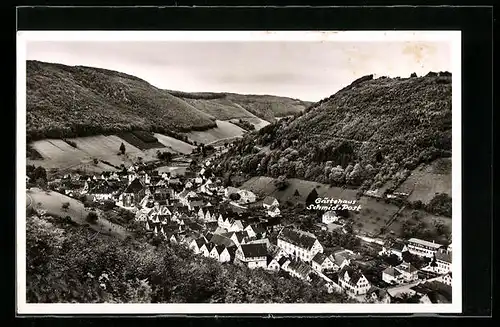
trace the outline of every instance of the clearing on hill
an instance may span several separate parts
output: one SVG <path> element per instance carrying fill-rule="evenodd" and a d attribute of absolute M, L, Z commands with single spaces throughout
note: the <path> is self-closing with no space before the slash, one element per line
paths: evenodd
<path fill-rule="evenodd" d="M 431 164 L 420 166 L 412 172 L 410 176 L 397 188 L 396 192 L 403 192 L 409 194 L 408 200 L 413 202 L 419 200 L 426 204 L 434 197 L 435 193 L 445 193 L 451 196 L 451 158 L 442 158 L 432 162 Z"/>
<path fill-rule="evenodd" d="M 156 149 L 141 150 L 115 135 L 104 136 L 105 135 L 73 138 L 67 140 L 76 143 L 76 149 L 64 141 L 59 139 L 45 139 L 32 142 L 32 146 L 43 158 L 43 160 L 28 160 L 28 163 L 42 166 L 46 168 L 70 168 L 82 165 L 93 165 L 94 158 L 100 161 L 96 166 L 101 165 L 103 170 L 111 170 L 111 166 L 106 165 L 101 161 L 105 161 L 114 166 L 119 166 L 122 164 L 129 164 L 140 157 L 145 161 L 151 161 L 156 160 Z M 126 151 L 125 155 L 118 155 L 121 143 L 125 145 Z M 162 149 L 168 150 L 167 147 Z"/>
<path fill-rule="evenodd" d="M 190 154 L 195 147 L 192 145 L 182 141 L 169 136 L 164 135 L 162 134 L 154 133 L 154 135 L 158 140 L 161 143 L 166 147 L 171 149 L 176 152 L 184 154 Z"/>
<path fill-rule="evenodd" d="M 229 122 L 226 121 L 216 120 L 217 126 L 218 127 L 203 131 L 193 131 L 184 134 L 191 140 L 200 143 L 206 144 L 218 141 L 223 139 L 227 139 L 236 137 L 241 136 L 245 133 L 245 130 Z"/>

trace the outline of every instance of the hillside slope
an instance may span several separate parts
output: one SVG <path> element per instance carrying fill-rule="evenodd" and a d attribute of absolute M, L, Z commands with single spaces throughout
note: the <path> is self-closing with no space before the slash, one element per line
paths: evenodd
<path fill-rule="evenodd" d="M 190 93 L 159 89 L 139 78 L 119 72 L 97 68 L 78 66 L 72 66 L 34 61 L 27 61 L 27 114 L 26 121 L 27 135 L 30 140 L 110 134 L 135 130 L 146 130 L 167 134 L 174 132 L 184 132 L 205 130 L 216 127 L 215 120 L 243 119 L 253 124 L 257 129 L 268 124 L 264 121 L 273 122 L 275 117 L 283 116 L 303 111 L 310 103 L 288 98 L 263 95 L 244 95 L 220 93 Z"/>
<path fill-rule="evenodd" d="M 180 98 L 202 111 L 215 117 L 220 120 L 228 120 L 238 118 L 253 118 L 257 117 L 270 122 L 274 122 L 275 118 L 296 114 L 303 111 L 312 104 L 310 102 L 284 97 L 268 95 L 254 95 L 227 93 L 188 93 L 184 92 L 167 90 L 168 93 Z"/>
<path fill-rule="evenodd" d="M 68 66 L 27 60 L 27 116 L 26 124 L 28 137 L 35 139 L 81 136 L 132 130 L 153 130 L 160 132 L 167 130 L 179 131 L 197 129 L 207 129 L 215 126 L 214 118 L 182 100 L 163 91 L 136 77 L 109 70 L 77 66 Z"/>
<path fill-rule="evenodd" d="M 420 163 L 428 163 L 438 158 L 451 156 L 451 73 L 431 73 L 424 77 L 374 79 L 370 76 L 361 78 L 334 95 L 311 106 L 304 114 L 281 120 L 243 138 L 227 155 L 219 168 L 219 172 L 236 171 L 240 169 L 250 176 L 261 175 L 295 177 L 335 185 L 376 189 L 391 181 L 390 191 L 394 190 Z"/>

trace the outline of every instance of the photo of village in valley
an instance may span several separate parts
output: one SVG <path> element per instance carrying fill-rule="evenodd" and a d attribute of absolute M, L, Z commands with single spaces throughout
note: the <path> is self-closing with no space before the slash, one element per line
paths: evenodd
<path fill-rule="evenodd" d="M 433 304 L 452 303 L 452 191 L 451 187 L 452 89 L 451 49 L 446 42 L 285 42 L 213 42 L 207 41 L 85 42 L 69 41 L 27 42 L 26 55 L 26 303 L 334 303 Z"/>

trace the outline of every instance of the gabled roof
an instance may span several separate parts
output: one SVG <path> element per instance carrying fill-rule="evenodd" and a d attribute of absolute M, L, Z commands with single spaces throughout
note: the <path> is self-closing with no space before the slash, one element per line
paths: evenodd
<path fill-rule="evenodd" d="M 418 271 L 418 269 L 414 267 L 411 263 L 403 262 L 395 268 L 397 269 L 397 270 L 408 273 L 413 273 Z"/>
<path fill-rule="evenodd" d="M 274 260 L 279 265 L 278 261 L 276 261 L 274 257 L 270 255 L 267 255 L 267 265 L 268 265 Z"/>
<path fill-rule="evenodd" d="M 443 261 L 448 263 L 452 263 L 452 257 L 451 253 L 450 253 L 446 251 L 438 251 L 436 254 L 436 260 L 438 260 Z"/>
<path fill-rule="evenodd" d="M 198 248 L 201 248 L 202 245 L 206 243 L 204 238 L 202 237 L 200 237 L 194 240 Z"/>
<path fill-rule="evenodd" d="M 400 276 L 401 274 L 398 270 L 393 267 L 388 267 L 381 273 L 386 274 L 395 277 Z"/>
<path fill-rule="evenodd" d="M 364 276 L 360 270 L 352 268 L 353 267 L 345 266 L 339 273 L 339 278 L 344 278 L 346 272 L 347 272 L 350 278 L 349 283 L 355 285 L 358 283 L 359 279 L 360 279 Z"/>
<path fill-rule="evenodd" d="M 291 261 L 290 258 L 286 257 L 287 256 L 283 256 L 278 260 L 278 264 L 279 262 L 280 266 L 284 266 L 282 265 L 284 264 L 288 261 Z"/>
<path fill-rule="evenodd" d="M 219 234 L 213 234 L 212 239 L 211 237 L 210 242 L 219 245 L 224 245 L 225 247 L 229 247 L 234 246 L 234 242 L 230 239 Z"/>
<path fill-rule="evenodd" d="M 219 256 L 220 254 L 221 256 L 222 252 L 226 249 L 226 246 L 222 245 L 216 245 L 215 248 Z"/>
<path fill-rule="evenodd" d="M 321 265 L 325 262 L 324 261 L 328 259 L 328 257 L 324 254 L 319 252 L 313 257 L 312 261 L 313 261 Z"/>
<path fill-rule="evenodd" d="M 245 244 L 241 245 L 241 249 L 245 258 L 263 257 L 267 256 L 267 249 L 266 244 L 260 243 L 256 243 L 258 244 Z"/>
<path fill-rule="evenodd" d="M 263 199 L 263 204 L 264 204 L 271 206 L 275 200 L 276 202 L 277 200 L 277 199 L 273 197 L 269 196 L 266 196 L 264 200 Z"/>
<path fill-rule="evenodd" d="M 137 193 L 143 190 L 144 188 L 144 186 L 142 182 L 137 178 L 136 178 L 128 185 L 124 192 L 125 193 Z"/>
<path fill-rule="evenodd" d="M 95 185 L 89 190 L 89 194 L 110 194 L 114 192 L 115 190 L 110 184 L 104 181 L 105 182 L 100 182 Z"/>
<path fill-rule="evenodd" d="M 295 230 L 288 227 L 285 227 L 278 236 L 278 239 L 292 244 L 307 250 L 310 250 L 316 241 L 317 239 L 310 234 L 299 230 Z"/>
<path fill-rule="evenodd" d="M 202 246 L 206 247 L 209 252 L 213 249 L 214 245 L 213 243 L 206 243 Z"/>
<path fill-rule="evenodd" d="M 295 272 L 299 275 L 303 277 L 307 277 L 309 273 L 310 273 L 312 269 L 311 266 L 308 265 L 298 260 L 292 260 L 292 262 L 288 265 L 288 269 Z"/>
<path fill-rule="evenodd" d="M 392 249 L 397 251 L 402 252 L 403 248 L 404 250 L 405 244 L 401 242 L 395 242 L 389 247 Z"/>

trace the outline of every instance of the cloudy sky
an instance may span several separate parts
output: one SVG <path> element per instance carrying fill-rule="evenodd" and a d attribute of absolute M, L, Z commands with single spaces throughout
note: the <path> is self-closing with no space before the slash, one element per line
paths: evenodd
<path fill-rule="evenodd" d="M 407 77 L 413 72 L 422 75 L 430 71 L 451 71 L 451 50 L 448 43 L 440 42 L 300 42 L 183 42 L 174 41 L 154 42 L 144 42 L 30 41 L 27 45 L 27 59 L 59 63 L 70 65 L 81 65 L 111 69 L 137 76 L 160 88 L 192 92 L 229 92 L 247 94 L 266 94 L 279 95 L 311 101 L 316 101 L 331 95 L 357 78 L 371 73 L 376 76 Z"/>

